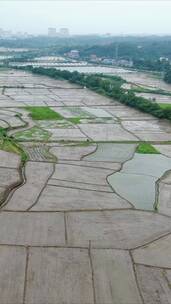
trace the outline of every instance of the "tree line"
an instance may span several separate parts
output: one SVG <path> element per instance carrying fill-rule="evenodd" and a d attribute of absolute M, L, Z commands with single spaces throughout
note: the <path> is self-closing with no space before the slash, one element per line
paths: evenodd
<path fill-rule="evenodd" d="M 167 108 L 163 109 L 156 103 L 142 97 L 138 96 L 131 90 L 122 89 L 122 85 L 125 81 L 120 77 L 116 76 L 108 76 L 101 74 L 90 74 L 80 73 L 76 71 L 72 72 L 65 70 L 59 70 L 52 68 L 43 68 L 41 67 L 35 68 L 31 66 L 26 67 L 16 67 L 16 69 L 23 69 L 30 72 L 51 77 L 52 78 L 60 80 L 67 80 L 72 83 L 75 83 L 83 87 L 86 87 L 98 93 L 111 98 L 111 100 L 117 101 L 130 107 L 137 109 L 141 111 L 152 115 L 158 118 L 162 118 L 166 119 L 171 120 L 171 109 Z"/>
<path fill-rule="evenodd" d="M 166 83 L 171 84 L 171 69 L 168 69 L 164 76 L 164 80 Z"/>

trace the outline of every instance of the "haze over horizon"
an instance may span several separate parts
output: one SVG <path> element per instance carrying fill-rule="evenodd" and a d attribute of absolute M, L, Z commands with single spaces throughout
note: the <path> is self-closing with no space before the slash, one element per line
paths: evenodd
<path fill-rule="evenodd" d="M 54 27 L 58 28 L 65 27 L 69 28 L 71 34 L 91 34 L 95 33 L 100 34 L 104 34 L 108 32 L 114 35 L 143 35 L 141 34 L 148 35 L 152 34 L 159 35 L 167 35 L 171 34 L 170 23 L 171 2 L 166 0 L 162 1 L 151 0 L 147 1 L 128 1 L 130 0 L 112 1 L 75 1 L 70 0 L 66 1 L 26 1 L 14 1 L 1 1 L 0 18 L 0 28 L 7 30 L 27 32 L 31 34 L 47 34 L 47 27 Z"/>

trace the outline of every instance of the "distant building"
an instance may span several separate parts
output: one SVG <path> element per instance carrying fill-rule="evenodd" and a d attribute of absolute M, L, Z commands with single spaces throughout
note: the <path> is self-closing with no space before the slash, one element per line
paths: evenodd
<path fill-rule="evenodd" d="M 59 31 L 59 35 L 62 37 L 68 37 L 69 35 L 69 29 L 67 28 L 61 28 Z"/>
<path fill-rule="evenodd" d="M 12 31 L 8 30 L 9 31 L 1 29 L 0 30 L 0 36 L 3 38 L 11 38 L 13 34 L 12 35 Z"/>
<path fill-rule="evenodd" d="M 117 64 L 118 62 L 118 65 L 125 67 L 133 67 L 133 61 L 131 60 L 122 59 L 118 60 Z"/>
<path fill-rule="evenodd" d="M 68 54 L 69 57 L 75 59 L 79 58 L 79 51 L 77 50 L 71 50 Z"/>
<path fill-rule="evenodd" d="M 121 59 L 117 60 L 112 58 L 105 58 L 101 60 L 102 63 L 106 65 L 114 65 L 114 66 L 116 65 L 126 67 L 132 67 L 133 65 L 133 61 L 131 60 Z"/>
<path fill-rule="evenodd" d="M 40 56 L 42 57 L 38 57 L 34 58 L 34 61 L 41 62 L 50 63 L 48 62 L 53 63 L 57 63 L 66 62 L 66 59 L 64 57 L 58 56 Z"/>
<path fill-rule="evenodd" d="M 167 57 L 161 57 L 159 58 L 160 62 L 165 61 L 169 61 L 169 58 Z"/>
<path fill-rule="evenodd" d="M 15 53 L 28 52 L 29 50 L 30 49 L 22 48 L 12 48 L 0 47 L 0 54 L 3 53 Z"/>
<path fill-rule="evenodd" d="M 56 28 L 54 28 L 50 27 L 49 29 L 48 27 L 48 35 L 49 37 L 53 37 L 57 36 Z"/>
<path fill-rule="evenodd" d="M 96 54 L 91 54 L 90 57 L 90 61 L 96 63 L 100 62 L 101 60 L 101 58 L 97 57 Z"/>
<path fill-rule="evenodd" d="M 21 38 L 25 38 L 32 37 L 26 32 L 13 32 L 10 30 L 5 30 L 1 28 L 0 29 L 0 37 L 4 39 L 12 39 Z"/>
<path fill-rule="evenodd" d="M 102 61 L 103 64 L 112 65 L 113 65 L 117 62 L 116 61 L 115 59 L 108 58 L 104 58 Z"/>

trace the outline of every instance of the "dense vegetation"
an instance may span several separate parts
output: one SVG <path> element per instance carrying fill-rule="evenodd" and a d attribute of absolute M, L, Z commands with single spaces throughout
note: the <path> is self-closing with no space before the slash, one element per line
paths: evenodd
<path fill-rule="evenodd" d="M 71 82 L 85 87 L 85 86 L 105 96 L 107 96 L 114 100 L 116 100 L 128 106 L 135 108 L 139 110 L 153 115 L 159 118 L 165 118 L 171 120 L 171 109 L 166 108 L 162 109 L 158 104 L 150 101 L 142 97 L 136 96 L 132 90 L 126 90 L 121 87 L 122 82 L 122 78 L 116 76 L 112 76 L 112 80 L 110 77 L 106 79 L 102 74 L 98 75 L 99 74 L 90 74 L 88 75 L 83 73 L 64 71 L 58 70 L 51 68 L 34 68 L 31 66 L 19 68 L 17 69 L 23 69 L 37 74 L 44 75 L 51 77 L 55 79 L 65 79 Z"/>
<path fill-rule="evenodd" d="M 141 70 L 156 71 L 161 72 L 165 72 L 170 68 L 170 64 L 168 60 L 150 59 L 135 59 L 134 58 L 133 63 L 134 68 Z"/>
<path fill-rule="evenodd" d="M 171 60 L 171 36 L 147 36 L 143 37 L 125 36 L 110 36 L 86 35 L 84 36 L 71 36 L 67 38 L 53 37 L 42 36 L 26 38 L 6 39 L 0 39 L 0 47 L 17 48 L 27 48 L 29 52 L 26 52 L 15 54 L 15 58 L 11 60 L 24 61 L 38 56 L 49 55 L 62 55 L 74 48 L 79 50 L 81 59 L 89 60 L 90 55 L 94 54 L 98 57 L 105 58 L 112 58 L 133 60 L 134 68 L 155 71 L 160 71 L 165 72 L 170 67 L 169 60 Z"/>
<path fill-rule="evenodd" d="M 100 57 L 111 57 L 109 58 L 115 57 L 116 48 L 117 46 L 117 53 L 118 57 L 125 58 L 130 58 L 136 60 L 142 59 L 147 60 L 156 60 L 160 58 L 160 57 L 164 57 L 171 58 L 171 52 L 170 54 L 171 46 L 171 37 L 164 37 L 151 36 L 147 37 L 113 37 L 113 42 L 109 43 L 104 43 L 100 45 L 86 46 L 81 51 L 81 55 L 88 56 L 92 54 L 95 54 Z"/>
<path fill-rule="evenodd" d="M 63 48 L 69 49 L 72 47 L 80 46 L 78 47 L 91 46 L 96 44 L 98 45 L 106 43 L 108 44 L 115 40 L 115 37 L 105 37 L 97 35 L 86 35 L 82 36 L 78 35 L 72 36 L 66 38 L 58 37 L 51 37 L 45 36 L 41 36 L 25 38 L 7 39 L 0 38 L 0 47 L 17 48 L 28 48 L 32 49 L 33 48 L 37 49 L 50 48 L 54 48 L 54 51 Z"/>
<path fill-rule="evenodd" d="M 171 82 L 171 68 L 167 70 L 165 74 L 164 79 L 166 82 L 170 84 Z"/>

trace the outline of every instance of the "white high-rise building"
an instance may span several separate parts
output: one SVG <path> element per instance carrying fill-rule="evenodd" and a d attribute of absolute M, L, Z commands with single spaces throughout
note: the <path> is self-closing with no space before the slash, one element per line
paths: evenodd
<path fill-rule="evenodd" d="M 49 37 L 53 37 L 57 36 L 56 28 L 51 27 L 49 28 L 48 29 L 48 35 Z"/>
<path fill-rule="evenodd" d="M 59 35 L 62 37 L 68 37 L 69 35 L 69 29 L 67 28 L 60 28 Z"/>

